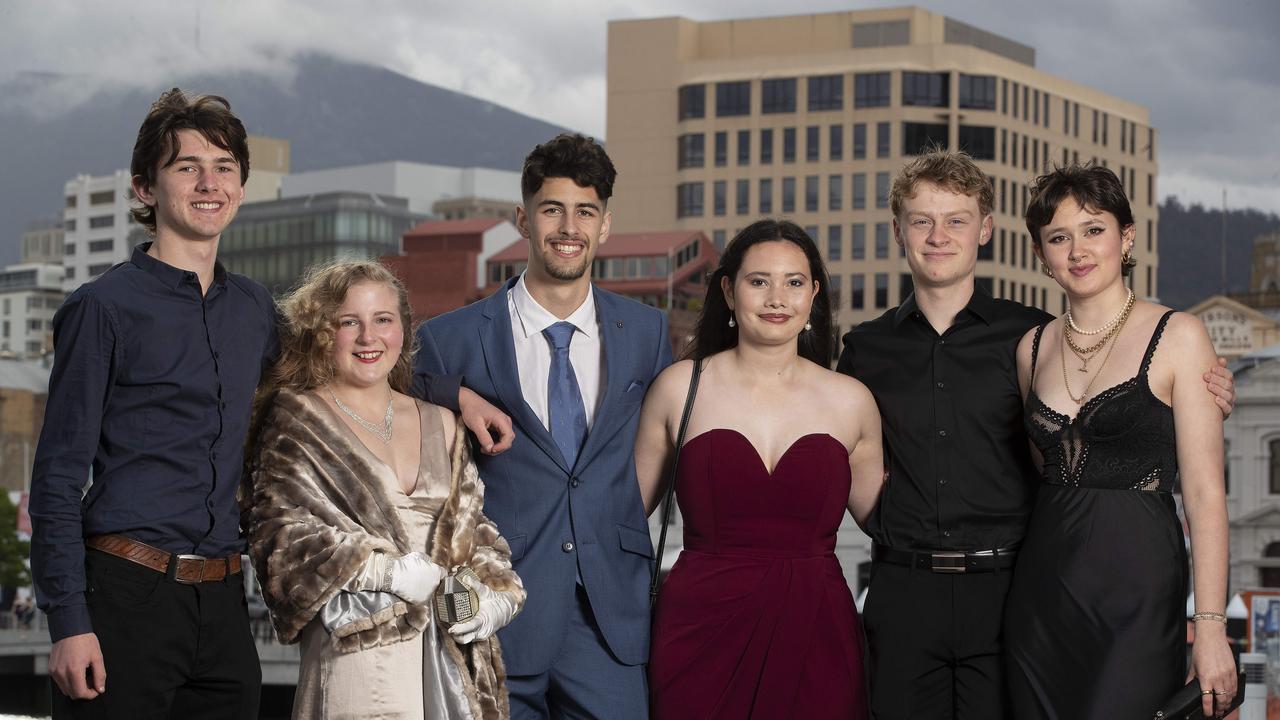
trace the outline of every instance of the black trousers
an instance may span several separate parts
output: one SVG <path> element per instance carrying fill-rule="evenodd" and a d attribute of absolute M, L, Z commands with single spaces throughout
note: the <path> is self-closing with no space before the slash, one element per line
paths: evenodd
<path fill-rule="evenodd" d="M 877 720 L 989 720 L 1009 717 L 1004 678 L 1001 635 L 1003 609 L 1013 571 L 954 574 L 943 574 L 876 561 L 862 617 L 870 649 L 871 716 Z"/>
<path fill-rule="evenodd" d="M 172 566 L 168 577 L 138 564 L 93 550 L 86 551 L 87 601 L 95 634 L 102 649 L 106 674 L 106 692 L 91 701 L 72 701 L 53 686 L 53 717 L 57 719 L 182 720 L 247 720 L 257 717 L 261 680 L 261 668 L 249 626 L 242 572 L 230 576 L 225 581 L 186 585 L 172 579 Z"/>

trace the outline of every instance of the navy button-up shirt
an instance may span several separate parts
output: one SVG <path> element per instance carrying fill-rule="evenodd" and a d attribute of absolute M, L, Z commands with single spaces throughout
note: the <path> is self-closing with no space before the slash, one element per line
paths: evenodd
<path fill-rule="evenodd" d="M 253 396 L 261 375 L 277 354 L 277 319 L 272 297 L 263 286 L 216 265 L 213 280 L 203 297 L 197 276 L 147 256 L 148 242 L 134 249 L 132 257 L 71 294 L 54 318 L 55 359 L 43 427 L 35 459 L 29 508 L 33 524 L 32 563 L 39 606 L 47 612 L 52 640 L 93 631 L 85 602 L 84 537 L 107 533 L 122 534 L 173 553 L 228 556 L 243 550 L 236 499 Z"/>

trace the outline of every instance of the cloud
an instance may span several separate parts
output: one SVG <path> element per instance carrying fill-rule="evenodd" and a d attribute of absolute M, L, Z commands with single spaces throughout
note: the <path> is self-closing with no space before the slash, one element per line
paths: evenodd
<path fill-rule="evenodd" d="M 224 0 L 214 3 L 175 3 L 162 0 L 83 2 L 76 0 L 12 0 L 0 6 L 0 82 L 21 74 L 27 112 L 54 113 L 111 86 L 155 86 L 170 77 L 205 72 L 255 70 L 288 81 L 294 56 L 317 51 L 393 69 L 416 79 L 467 93 L 564 126 L 601 136 L 604 130 L 606 33 L 608 20 L 675 15 L 707 20 L 779 14 L 777 2 L 762 0 L 708 0 L 695 4 L 665 0 L 545 0 L 535 3 L 477 0 L 467 3 L 378 0 L 362 3 L 334 0 Z M 961 4 L 924 0 L 922 6 L 1035 47 L 1040 69 L 1148 106 L 1159 136 L 1162 193 L 1185 186 L 1188 200 L 1214 204 L 1222 186 L 1231 186 L 1266 210 L 1280 211 L 1280 101 L 1275 70 L 1280 64 L 1280 47 L 1271 36 L 1280 25 L 1280 3 L 1264 0 L 1206 3 L 1195 0 L 1153 0 L 1008 3 L 1003 0 L 973 0 Z M 787 11 L 820 12 L 895 5 L 891 2 L 815 0 Z"/>

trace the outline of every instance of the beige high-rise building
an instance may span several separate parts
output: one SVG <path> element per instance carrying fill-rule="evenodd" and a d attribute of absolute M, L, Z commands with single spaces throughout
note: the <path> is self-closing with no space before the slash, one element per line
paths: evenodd
<path fill-rule="evenodd" d="M 932 145 L 966 149 L 994 182 L 996 231 L 980 255 L 977 276 L 992 294 L 1060 313 L 1066 300 L 1055 282 L 1040 273 L 1023 220 L 1029 184 L 1042 169 L 1054 163 L 1098 161 L 1116 171 L 1127 188 L 1137 223 L 1135 290 L 1142 296 L 1157 296 L 1156 134 L 1145 107 L 1036 69 L 1034 48 L 944 16 L 911 7 L 711 22 L 672 17 L 609 23 L 607 147 L 620 172 L 612 206 L 615 232 L 702 230 L 720 246 L 738 230 L 761 216 L 785 217 L 808 229 L 824 252 L 839 301 L 837 323 L 841 332 L 898 304 L 911 289 L 910 273 L 893 238 L 888 198 L 893 176 L 910 157 Z"/>

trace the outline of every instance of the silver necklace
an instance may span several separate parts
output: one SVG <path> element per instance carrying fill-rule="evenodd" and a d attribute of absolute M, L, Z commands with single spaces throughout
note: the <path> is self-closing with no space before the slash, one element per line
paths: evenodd
<path fill-rule="evenodd" d="M 392 438 L 393 408 L 393 395 L 388 388 L 388 401 L 382 427 L 376 425 L 366 420 L 341 401 L 330 387 L 328 387 L 331 397 L 339 409 L 354 420 L 362 427 L 377 437 L 385 444 L 390 442 Z"/>

